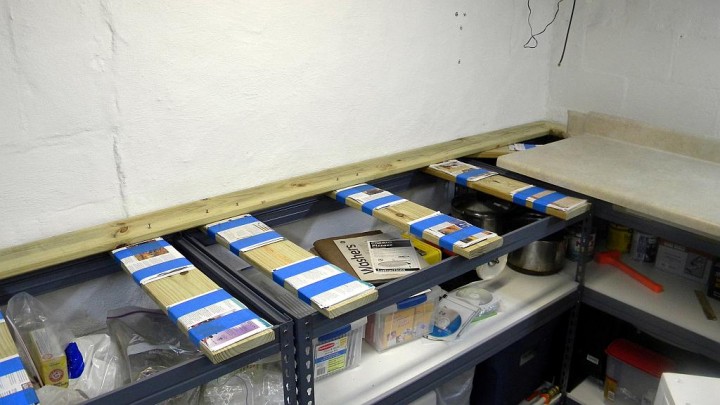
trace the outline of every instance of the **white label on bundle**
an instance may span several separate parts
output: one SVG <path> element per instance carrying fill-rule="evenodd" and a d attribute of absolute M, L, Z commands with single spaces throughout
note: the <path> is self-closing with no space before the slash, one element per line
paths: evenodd
<path fill-rule="evenodd" d="M 230 243 L 253 236 L 272 231 L 272 229 L 260 221 L 256 221 L 248 224 L 242 225 L 218 232 L 217 234 Z"/>
<path fill-rule="evenodd" d="M 17 392 L 20 392 L 26 389 L 33 387 L 27 374 L 24 368 L 17 371 L 1 376 L 0 377 L 0 402 L 2 402 L 2 398 Z M 15 358 L 19 358 L 19 355 L 15 354 L 0 360 L 1 363 Z"/>
<path fill-rule="evenodd" d="M 172 246 L 168 245 L 169 246 L 163 246 L 156 249 L 126 257 L 120 260 L 127 270 L 131 274 L 143 269 L 166 262 L 177 259 L 183 258 L 185 257 Z"/>
<path fill-rule="evenodd" d="M 238 325 L 217 333 L 202 340 L 202 342 L 209 350 L 214 352 L 247 338 L 271 327 L 271 325 L 262 319 L 256 318 L 242 323 Z"/>
<path fill-rule="evenodd" d="M 428 228 L 424 231 L 433 236 L 439 239 L 445 236 L 450 235 L 461 230 L 470 227 L 474 226 L 463 220 L 451 218 L 449 220 Z M 483 230 L 483 232 L 476 233 L 466 237 L 452 244 L 461 248 L 465 248 L 472 245 L 480 242 L 496 235 L 493 231 Z"/>
<path fill-rule="evenodd" d="M 393 195 L 393 194 L 387 191 L 377 188 L 367 190 L 350 195 L 346 198 L 349 198 L 361 204 L 364 204 L 368 202 Z"/>
<path fill-rule="evenodd" d="M 361 281 L 354 281 L 347 284 L 342 285 L 333 289 L 311 297 L 311 301 L 317 304 L 321 308 L 327 308 L 333 305 L 337 304 L 350 298 L 375 288 Z"/>
<path fill-rule="evenodd" d="M 178 318 L 178 322 L 186 331 L 202 323 L 213 320 L 234 312 L 247 308 L 236 299 L 231 298 L 199 309 L 190 313 L 184 315 Z"/>
<path fill-rule="evenodd" d="M 456 160 L 449 160 L 444 162 L 430 165 L 429 167 L 455 177 L 467 172 L 478 169 L 479 167 Z M 467 178 L 467 181 L 470 182 L 479 180 L 499 174 L 497 172 L 487 171 Z"/>
<path fill-rule="evenodd" d="M 328 264 L 296 275 L 285 279 L 285 283 L 290 285 L 296 290 L 330 277 L 331 277 L 344 272 L 333 266 Z"/>

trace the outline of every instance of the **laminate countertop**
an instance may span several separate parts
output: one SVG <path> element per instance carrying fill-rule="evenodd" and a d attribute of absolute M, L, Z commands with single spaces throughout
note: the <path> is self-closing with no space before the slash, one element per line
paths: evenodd
<path fill-rule="evenodd" d="M 720 163 L 654 148 L 649 146 L 597 135 L 578 135 L 523 152 L 500 156 L 497 161 L 497 166 L 623 207 L 635 213 L 720 241 Z"/>

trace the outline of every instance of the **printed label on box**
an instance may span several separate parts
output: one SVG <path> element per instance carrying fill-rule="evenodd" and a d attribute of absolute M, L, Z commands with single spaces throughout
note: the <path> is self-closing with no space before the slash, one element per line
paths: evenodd
<path fill-rule="evenodd" d="M 402 273 L 416 271 L 420 269 L 417 253 L 410 240 L 406 239 L 399 239 L 395 240 L 380 240 L 367 242 L 372 265 L 375 272 L 398 272 Z"/>
<path fill-rule="evenodd" d="M 11 363 L 18 362 L 19 370 L 0 376 L 0 402 L 2 402 L 2 398 L 6 397 L 12 394 L 34 388 L 24 368 L 22 368 L 22 363 L 18 354 L 1 359 L 0 358 L 0 363 L 8 364 Z"/>
<path fill-rule="evenodd" d="M 320 343 L 319 342 L 315 348 L 315 378 L 340 371 L 347 367 L 348 338 L 347 334 L 333 340 Z"/>

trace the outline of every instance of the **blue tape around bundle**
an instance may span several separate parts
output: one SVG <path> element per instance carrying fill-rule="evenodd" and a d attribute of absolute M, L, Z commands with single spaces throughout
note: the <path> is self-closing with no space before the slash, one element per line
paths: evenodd
<path fill-rule="evenodd" d="M 272 272 L 273 281 L 274 281 L 281 286 L 284 286 L 285 281 L 289 278 L 306 272 L 329 264 L 326 260 L 316 256 L 311 258 L 277 269 Z"/>
<path fill-rule="evenodd" d="M 122 250 L 118 251 L 114 253 L 114 257 L 119 261 L 128 257 L 148 252 L 169 246 L 171 245 L 167 241 L 163 240 L 156 240 L 149 242 L 144 243 L 134 246 L 128 247 Z"/>
<path fill-rule="evenodd" d="M 298 298 L 311 305 L 311 298 L 346 284 L 357 281 L 355 278 L 346 273 L 343 272 L 304 287 L 298 290 Z"/>
<path fill-rule="evenodd" d="M 140 284 L 142 280 L 162 273 L 168 271 L 185 267 L 193 265 L 190 261 L 183 257 L 157 264 L 137 271 L 131 274 L 134 280 L 137 284 Z"/>
<path fill-rule="evenodd" d="M 536 186 L 532 186 L 524 190 L 518 192 L 513 195 L 513 203 L 520 205 L 525 206 L 527 198 L 541 192 L 546 190 Z"/>
<path fill-rule="evenodd" d="M 173 323 L 177 324 L 179 318 L 183 316 L 214 304 L 233 298 L 231 295 L 224 290 L 220 289 L 198 296 L 184 302 L 170 306 L 167 311 L 169 317 Z"/>
<path fill-rule="evenodd" d="M 467 187 L 469 178 L 477 176 L 483 175 L 491 171 L 484 169 L 480 168 L 476 168 L 469 171 L 460 174 L 456 176 L 456 183 Z"/>
<path fill-rule="evenodd" d="M 235 255 L 239 254 L 242 250 L 254 245 L 269 241 L 274 239 L 283 238 L 280 234 L 274 231 L 269 231 L 230 243 L 230 249 Z"/>
<path fill-rule="evenodd" d="M 452 251 L 455 243 L 475 234 L 484 232 L 484 229 L 468 224 L 470 226 L 439 238 L 439 246 L 447 250 Z M 414 223 L 410 225 L 410 233 L 415 236 L 422 238 L 425 230 L 429 228 L 440 224 L 444 222 L 452 222 L 457 221 L 457 219 L 444 214 L 433 216 Z"/>
<path fill-rule="evenodd" d="M 365 191 L 375 189 L 376 187 L 371 185 L 365 184 L 360 185 L 356 186 L 337 192 L 335 198 L 338 201 L 344 204 L 346 203 L 346 199 L 351 195 Z"/>
<path fill-rule="evenodd" d="M 215 239 L 218 233 L 226 230 L 256 222 L 260 222 L 252 216 L 246 216 L 244 217 L 238 218 L 208 227 L 207 231 L 208 235 Z"/>
<path fill-rule="evenodd" d="M 259 318 L 255 313 L 248 309 L 243 309 L 224 316 L 198 325 L 190 329 L 188 333 L 190 340 L 197 346 L 199 346 L 200 341 L 210 336 L 232 328 L 253 319 L 257 319 Z"/>
<path fill-rule="evenodd" d="M 390 203 L 404 199 L 400 197 L 395 195 L 390 195 L 378 199 L 367 202 L 361 206 L 361 210 L 365 213 L 371 215 L 376 208 L 382 205 Z"/>
<path fill-rule="evenodd" d="M 532 208 L 538 211 L 545 213 L 547 212 L 548 205 L 553 203 L 561 199 L 567 197 L 559 192 L 552 192 L 552 193 L 537 199 L 532 203 Z"/>

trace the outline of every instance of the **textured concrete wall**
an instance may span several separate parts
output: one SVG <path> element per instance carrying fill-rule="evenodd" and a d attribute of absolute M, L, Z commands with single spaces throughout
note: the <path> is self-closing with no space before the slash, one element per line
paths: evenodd
<path fill-rule="evenodd" d="M 536 50 L 522 49 L 528 34 L 525 0 L 458 1 L 291 1 L 279 2 L 197 1 L 0 0 L 0 200 L 0 247 L 11 246 L 76 229 L 309 172 L 476 133 L 545 118 L 548 87 L 548 59 L 552 36 Z M 543 20 L 555 5 L 540 4 L 535 16 Z"/>
<path fill-rule="evenodd" d="M 564 122 L 566 110 L 595 111 L 641 120 L 655 126 L 707 137 L 720 137 L 720 46 L 720 3 L 712 0 L 675 1 L 671 0 L 578 0 L 566 57 L 559 69 L 556 63 L 551 67 L 549 107 L 550 117 Z M 557 29 L 553 32 L 555 49 L 552 54 L 559 53 L 565 33 Z M 571 8 L 563 6 L 562 17 L 566 22 Z"/>

